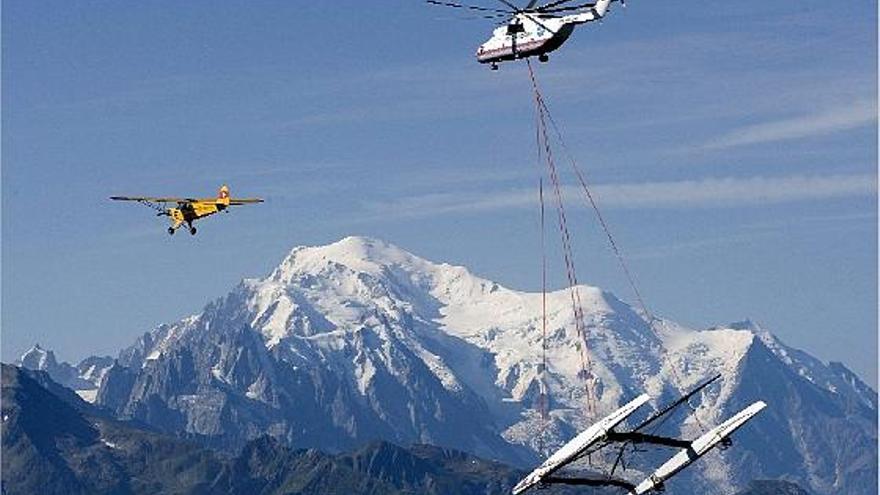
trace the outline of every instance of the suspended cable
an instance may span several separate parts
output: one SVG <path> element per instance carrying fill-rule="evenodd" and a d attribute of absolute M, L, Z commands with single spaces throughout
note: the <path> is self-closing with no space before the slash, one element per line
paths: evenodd
<path fill-rule="evenodd" d="M 560 183 L 547 130 L 546 117 L 544 110 L 540 103 L 540 93 L 533 72 L 530 61 L 527 61 L 535 95 L 538 129 L 537 135 L 539 154 L 543 151 L 543 159 L 546 163 L 551 181 L 556 202 L 557 218 L 563 250 L 563 255 L 577 334 L 580 341 L 578 346 L 581 360 L 581 369 L 579 374 L 585 383 L 585 396 L 586 408 L 588 417 L 592 417 L 595 413 L 595 387 L 596 381 L 592 373 L 586 331 L 583 324 L 584 318 L 573 257 L 573 253 L 570 233 L 568 227 Z"/>
<path fill-rule="evenodd" d="M 566 156 L 570 165 L 578 180 L 593 211 L 626 278 L 630 287 L 636 298 L 641 309 L 651 323 L 656 318 L 648 308 L 623 255 L 603 215 L 583 173 L 574 158 L 562 136 L 561 130 L 550 112 L 542 95 L 539 95 L 539 103 L 542 107 Z"/>
<path fill-rule="evenodd" d="M 539 88 L 531 63 L 527 60 L 528 68 L 539 116 L 539 126 L 543 135 L 543 142 L 546 154 L 551 155 L 549 140 L 546 135 L 547 121 L 549 121 L 556 138 L 568 160 L 572 170 L 576 176 L 587 201 L 595 215 L 638 303 L 647 321 L 648 326 L 658 337 L 662 337 L 661 333 L 656 326 L 658 320 L 649 309 L 621 250 L 613 235 L 611 230 L 602 213 L 596 197 L 591 190 L 585 175 L 581 170 L 565 142 L 560 128 L 553 117 Z M 683 390 L 683 382 L 670 358 L 669 354 L 665 347 L 661 346 L 664 361 L 668 363 L 674 386 L 681 394 Z M 555 189 L 559 191 L 559 183 L 554 161 L 548 157 L 548 164 Z M 566 263 L 572 263 L 571 271 L 574 272 L 573 261 L 570 255 L 571 250 L 570 239 L 566 226 L 564 237 L 566 246 L 564 248 L 568 253 Z M 693 413 L 693 417 L 701 432 L 707 431 L 699 418 L 693 405 L 687 400 L 686 404 Z M 557 201 L 562 212 L 561 197 L 559 192 Z"/>
<path fill-rule="evenodd" d="M 545 209 L 543 189 L 543 179 L 539 179 L 540 222 L 542 263 L 541 269 L 542 275 L 542 339 L 541 343 L 542 349 L 540 377 L 539 383 L 540 387 L 541 427 L 541 434 L 539 439 L 540 453 L 545 454 L 545 439 L 549 416 L 549 400 L 548 387 L 546 382 L 547 372 L 547 360 L 546 356 L 547 346 L 547 266 L 545 236 Z"/>

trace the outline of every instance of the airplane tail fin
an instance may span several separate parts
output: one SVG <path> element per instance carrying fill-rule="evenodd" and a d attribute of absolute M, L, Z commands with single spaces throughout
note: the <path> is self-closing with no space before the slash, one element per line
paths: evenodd
<path fill-rule="evenodd" d="M 222 185 L 219 190 L 217 200 L 217 204 L 221 204 L 225 206 L 229 206 L 230 202 L 230 191 L 228 185 Z"/>

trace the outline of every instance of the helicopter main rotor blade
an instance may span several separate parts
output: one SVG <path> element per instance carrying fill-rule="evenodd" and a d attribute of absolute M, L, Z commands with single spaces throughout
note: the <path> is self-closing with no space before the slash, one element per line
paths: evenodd
<path fill-rule="evenodd" d="M 540 10 L 541 13 L 557 13 L 569 11 L 573 11 L 582 9 L 590 7 L 591 8 L 596 6 L 597 2 L 589 2 L 581 4 L 570 6 L 563 6 L 555 8 L 544 10 Z"/>
<path fill-rule="evenodd" d="M 555 34 L 556 30 L 550 28 L 535 16 L 532 15 L 524 9 L 521 9 L 507 0 L 497 0 L 510 8 L 514 9 L 514 14 L 517 15 L 521 14 L 527 17 L 534 22 L 543 28 L 551 33 Z M 530 2 L 529 6 L 530 5 L 534 2 Z"/>
<path fill-rule="evenodd" d="M 505 5 L 514 10 L 515 13 L 520 13 L 524 10 L 520 8 L 510 2 L 506 0 L 497 0 L 500 2 Z"/>
<path fill-rule="evenodd" d="M 485 15 L 475 14 L 471 15 L 465 14 L 460 15 L 454 15 L 433 17 L 433 20 L 440 21 L 481 21 L 486 20 L 495 21 L 499 21 L 499 19 L 505 19 L 510 17 L 510 14 L 493 14 Z M 497 24 L 500 25 L 506 24 L 506 20 Z"/>
<path fill-rule="evenodd" d="M 462 4 L 449 2 L 445 2 L 434 0 L 426 0 L 426 3 L 435 5 L 452 7 L 455 8 L 461 8 L 470 10 L 490 12 L 509 14 L 513 14 L 515 12 L 498 9 L 469 5 Z"/>
<path fill-rule="evenodd" d="M 566 3 L 569 3 L 575 0 L 557 0 L 546 4 L 539 7 L 533 10 L 538 11 L 544 11 L 547 9 L 551 9 L 554 7 L 560 6 Z"/>
<path fill-rule="evenodd" d="M 512 9 L 512 11 L 508 11 L 477 6 L 432 0 L 426 0 L 427 3 L 435 5 L 446 6 L 457 8 L 462 8 L 471 10 L 493 12 L 507 14 L 522 14 L 546 30 L 555 34 L 556 30 L 551 29 L 539 19 L 515 5 L 507 0 L 497 0 Z M 529 6 L 536 2 L 530 1 Z M 564 0 L 568 2 L 572 0 Z"/>
<path fill-rule="evenodd" d="M 556 34 L 556 30 L 550 28 L 535 16 L 527 12 L 522 12 L 522 14 L 546 30 L 551 33 Z"/>

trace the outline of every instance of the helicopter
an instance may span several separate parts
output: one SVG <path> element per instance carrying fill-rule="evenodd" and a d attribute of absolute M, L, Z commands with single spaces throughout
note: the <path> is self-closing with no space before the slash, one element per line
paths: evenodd
<path fill-rule="evenodd" d="M 494 29 L 491 38 L 479 46 L 475 54 L 478 62 L 484 64 L 490 64 L 491 70 L 497 70 L 499 62 L 521 59 L 537 56 L 539 61 L 548 62 L 550 53 L 560 47 L 571 35 L 577 25 L 600 20 L 608 13 L 611 3 L 618 1 L 625 7 L 624 0 L 599 0 L 577 3 L 577 0 L 554 0 L 542 5 L 536 6 L 539 0 L 530 0 L 526 7 L 520 8 L 506 0 L 499 0 L 507 9 L 486 7 L 434 0 L 426 0 L 429 4 L 469 10 L 479 12 L 481 17 L 489 19 L 508 18 L 500 26 Z"/>

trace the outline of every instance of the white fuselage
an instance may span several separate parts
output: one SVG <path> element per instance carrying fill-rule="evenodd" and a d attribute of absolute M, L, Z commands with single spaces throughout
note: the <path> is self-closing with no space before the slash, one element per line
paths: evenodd
<path fill-rule="evenodd" d="M 593 8 L 585 12 L 566 16 L 555 16 L 543 14 L 518 14 L 506 25 L 496 28 L 493 32 L 492 37 L 480 46 L 475 54 L 479 63 L 493 63 L 508 60 L 512 60 L 550 53 L 564 43 L 572 33 L 576 25 L 600 19 L 605 15 L 612 0 L 599 0 Z"/>
<path fill-rule="evenodd" d="M 570 35 L 573 30 L 573 25 L 565 25 L 560 22 L 560 18 L 546 19 L 540 20 L 544 26 L 539 25 L 526 16 L 518 16 L 519 25 L 522 31 L 513 33 L 509 32 L 510 25 L 501 26 L 495 29 L 491 38 L 479 47 L 476 54 L 477 60 L 482 63 L 488 63 L 506 60 L 512 60 L 551 52 L 560 46 Z"/>

